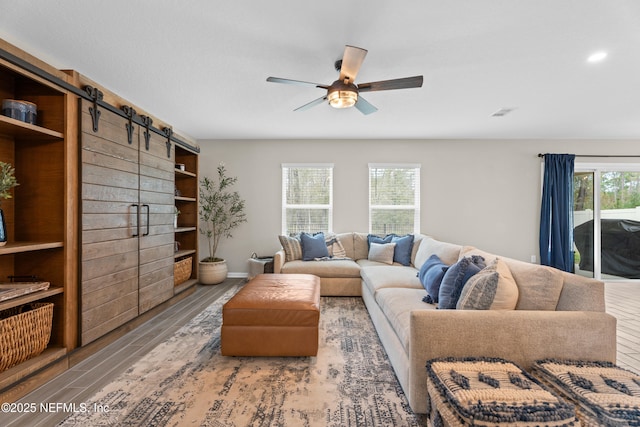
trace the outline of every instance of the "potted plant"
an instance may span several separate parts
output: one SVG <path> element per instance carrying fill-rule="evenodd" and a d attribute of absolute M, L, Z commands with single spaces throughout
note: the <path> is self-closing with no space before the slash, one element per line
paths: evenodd
<path fill-rule="evenodd" d="M 199 261 L 199 282 L 203 284 L 218 284 L 226 279 L 228 271 L 225 259 L 215 257 L 221 238 L 232 238 L 231 232 L 242 223 L 246 222 L 245 201 L 239 197 L 238 192 L 230 189 L 237 181 L 237 177 L 228 177 L 224 164 L 220 163 L 217 168 L 217 181 L 206 177 L 201 180 L 199 189 L 200 203 L 199 215 L 201 222 L 200 232 L 208 238 L 209 256 Z"/>
<path fill-rule="evenodd" d="M 12 196 L 9 190 L 18 185 L 19 185 L 15 177 L 15 171 L 11 164 L 5 163 L 0 161 L 0 201 L 11 198 Z M 4 246 L 7 241 L 6 226 L 3 212 L 0 208 L 0 246 Z"/>

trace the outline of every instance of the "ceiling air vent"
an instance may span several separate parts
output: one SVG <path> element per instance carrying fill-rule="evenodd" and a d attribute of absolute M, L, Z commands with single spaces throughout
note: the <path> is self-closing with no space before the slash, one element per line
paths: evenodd
<path fill-rule="evenodd" d="M 510 113 L 516 109 L 514 108 L 502 108 L 492 114 L 491 117 L 502 117 Z"/>

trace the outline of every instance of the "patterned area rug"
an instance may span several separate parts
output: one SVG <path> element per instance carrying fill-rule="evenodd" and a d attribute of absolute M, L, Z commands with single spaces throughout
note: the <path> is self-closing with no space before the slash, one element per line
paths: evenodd
<path fill-rule="evenodd" d="M 97 393 L 86 405 L 108 405 L 109 413 L 77 413 L 62 421 L 61 426 L 246 426 L 413 426 L 426 425 L 426 417 L 413 414 L 377 336 L 361 298 L 343 297 L 321 297 L 320 344 L 317 357 L 286 358 L 282 357 L 225 357 L 220 354 L 221 307 L 238 289 L 233 289 L 192 320 L 169 339 L 155 348 L 116 380 Z"/>

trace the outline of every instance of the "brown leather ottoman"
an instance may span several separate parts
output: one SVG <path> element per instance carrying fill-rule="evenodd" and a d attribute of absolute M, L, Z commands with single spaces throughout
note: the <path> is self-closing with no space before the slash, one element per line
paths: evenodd
<path fill-rule="evenodd" d="M 317 276 L 304 274 L 260 274 L 250 281 L 223 306 L 223 322 L 221 332 L 221 354 L 227 356 L 316 356 L 318 348 L 318 332 L 320 300 L 320 280 Z"/>

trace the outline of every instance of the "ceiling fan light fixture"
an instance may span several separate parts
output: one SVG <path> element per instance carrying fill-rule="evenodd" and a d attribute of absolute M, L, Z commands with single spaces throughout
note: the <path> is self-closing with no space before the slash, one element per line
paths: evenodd
<path fill-rule="evenodd" d="M 351 107 L 355 105 L 358 99 L 358 94 L 356 91 L 348 90 L 336 90 L 329 93 L 327 97 L 330 105 L 335 108 L 347 108 Z"/>

